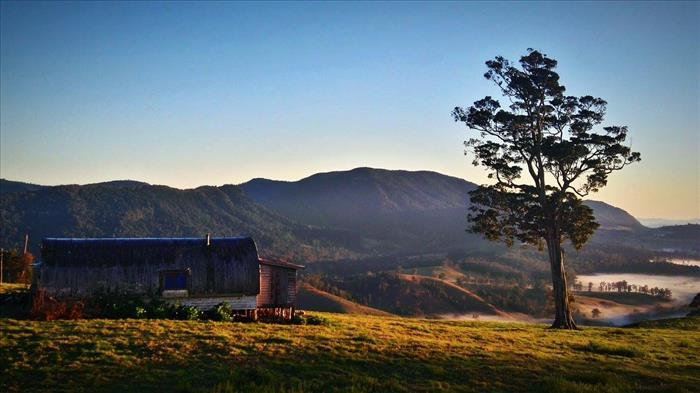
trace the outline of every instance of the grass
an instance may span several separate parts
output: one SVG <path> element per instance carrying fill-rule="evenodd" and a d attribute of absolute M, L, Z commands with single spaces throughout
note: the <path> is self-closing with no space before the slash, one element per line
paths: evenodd
<path fill-rule="evenodd" d="M 15 392 L 48 391 L 115 391 L 272 392 L 392 391 L 405 392 L 459 391 L 472 392 L 671 392 L 698 391 L 700 385 L 700 318 L 632 328 L 589 328 L 573 332 L 548 330 L 544 326 L 509 323 L 463 322 L 315 313 L 321 325 L 277 325 L 273 324 L 151 320 L 90 320 L 46 322 L 6 319 L 0 319 L 0 391 Z"/>
<path fill-rule="evenodd" d="M 25 292 L 27 290 L 28 286 L 29 285 L 24 284 L 12 283 L 4 283 L 0 284 L 0 295 L 8 294 Z"/>

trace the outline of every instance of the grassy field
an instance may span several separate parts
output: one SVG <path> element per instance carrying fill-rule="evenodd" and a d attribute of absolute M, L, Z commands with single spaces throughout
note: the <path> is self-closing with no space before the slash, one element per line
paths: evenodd
<path fill-rule="evenodd" d="M 87 320 L 46 322 L 0 319 L 0 391 L 16 392 L 39 391 L 210 391 L 216 392 L 311 391 L 373 391 L 562 392 L 679 392 L 700 390 L 700 318 L 650 323 L 633 328 L 589 328 L 574 332 L 547 330 L 544 326 L 506 323 L 434 321 L 393 317 L 317 314 L 327 320 L 321 326 L 154 320 Z"/>

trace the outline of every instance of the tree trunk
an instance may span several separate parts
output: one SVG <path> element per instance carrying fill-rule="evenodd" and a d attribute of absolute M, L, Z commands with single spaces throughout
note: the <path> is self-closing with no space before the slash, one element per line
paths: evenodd
<path fill-rule="evenodd" d="M 551 235 L 547 238 L 547 244 L 552 276 L 553 291 L 553 295 L 555 306 L 555 318 L 551 328 L 556 329 L 578 329 L 574 321 L 570 304 L 564 265 L 563 253 L 559 236 Z"/>

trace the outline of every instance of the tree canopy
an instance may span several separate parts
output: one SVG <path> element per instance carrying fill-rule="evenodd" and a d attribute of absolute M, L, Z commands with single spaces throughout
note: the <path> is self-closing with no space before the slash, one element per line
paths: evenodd
<path fill-rule="evenodd" d="M 608 175 L 640 159 L 640 155 L 624 144 L 628 133 L 627 126 L 607 126 L 597 129 L 604 119 L 607 104 L 605 100 L 588 95 L 579 97 L 568 95 L 555 70 L 558 62 L 535 50 L 528 49 L 528 54 L 520 58 L 520 69 L 501 56 L 486 62 L 488 69 L 484 76 L 495 83 L 508 101 L 507 107 L 490 96 L 477 101 L 467 109 L 456 107 L 452 113 L 455 120 L 480 133 L 481 138 L 471 138 L 465 142 L 466 150 L 474 155 L 473 165 L 486 167 L 495 184 L 479 188 L 471 193 L 472 203 L 470 218 L 473 232 L 481 233 L 491 240 L 501 240 L 511 245 L 515 240 L 541 247 L 550 221 L 560 222 L 560 234 L 579 249 L 590 237 L 597 227 L 591 209 L 581 203 L 581 198 L 607 185 Z"/>

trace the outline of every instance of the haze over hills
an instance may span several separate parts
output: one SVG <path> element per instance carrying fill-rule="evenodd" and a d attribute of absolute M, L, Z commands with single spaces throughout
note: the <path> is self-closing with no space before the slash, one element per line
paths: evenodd
<path fill-rule="evenodd" d="M 639 218 L 639 221 L 645 226 L 652 228 L 656 228 L 664 226 L 684 225 L 689 224 L 700 224 L 700 218 L 676 219 L 650 218 Z"/>

